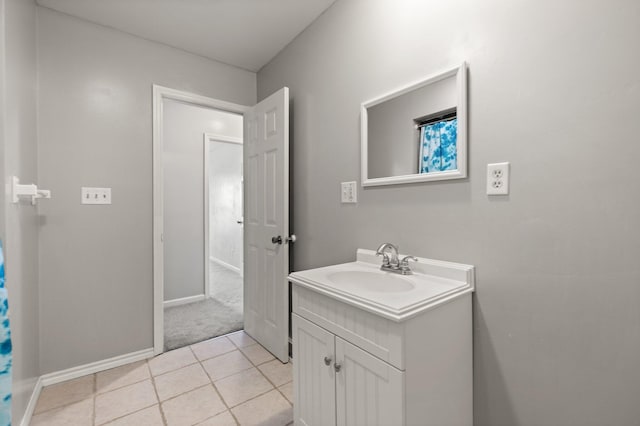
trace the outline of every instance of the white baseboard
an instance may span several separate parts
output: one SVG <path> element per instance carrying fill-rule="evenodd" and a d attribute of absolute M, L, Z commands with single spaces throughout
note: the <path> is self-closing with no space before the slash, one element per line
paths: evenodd
<path fill-rule="evenodd" d="M 35 410 L 36 405 L 42 389 L 43 387 L 42 381 L 42 377 L 39 377 L 35 385 L 32 393 L 26 408 L 25 412 L 21 421 L 19 424 L 21 426 L 29 426 L 32 417 Z"/>
<path fill-rule="evenodd" d="M 243 277 L 243 270 L 239 268 L 221 260 L 212 256 L 211 255 L 210 260 L 213 262 L 221 266 L 239 274 Z"/>
<path fill-rule="evenodd" d="M 46 374 L 39 377 L 28 404 L 20 426 L 28 426 L 30 422 L 41 391 L 43 387 L 74 379 L 134 362 L 150 358 L 154 356 L 154 352 L 153 348 L 122 355 L 99 361 L 79 366 L 56 372 Z"/>
<path fill-rule="evenodd" d="M 42 386 L 47 386 L 87 375 L 117 367 L 134 362 L 150 358 L 154 356 L 153 348 L 143 350 L 118 356 L 107 359 L 56 372 L 49 373 L 41 376 Z"/>
<path fill-rule="evenodd" d="M 200 294 L 200 295 L 191 296 L 187 297 L 169 300 L 163 302 L 163 306 L 164 308 L 176 306 L 183 305 L 204 300 L 205 300 L 205 296 L 204 294 Z"/>

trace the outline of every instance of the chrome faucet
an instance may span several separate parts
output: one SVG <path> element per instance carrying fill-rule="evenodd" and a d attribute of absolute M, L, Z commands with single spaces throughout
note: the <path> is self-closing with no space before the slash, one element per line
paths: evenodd
<path fill-rule="evenodd" d="M 398 247 L 391 243 L 382 243 L 376 251 L 376 256 L 383 256 L 383 262 L 380 269 L 386 271 L 397 273 L 404 275 L 409 275 L 413 273 L 409 266 L 409 261 L 419 261 L 415 256 L 406 256 L 399 260 L 398 253 Z"/>
<path fill-rule="evenodd" d="M 384 243 L 379 246 L 376 252 L 376 256 L 383 256 L 383 263 L 381 269 L 385 269 L 394 266 L 398 267 L 398 247 L 391 243 Z M 391 258 L 387 252 L 386 251 L 391 251 Z"/>

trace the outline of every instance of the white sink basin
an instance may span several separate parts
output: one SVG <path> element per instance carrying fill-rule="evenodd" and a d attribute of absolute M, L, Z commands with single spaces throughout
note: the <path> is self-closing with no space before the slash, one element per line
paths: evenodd
<path fill-rule="evenodd" d="M 406 292 L 415 290 L 415 284 L 399 275 L 395 275 L 389 272 L 377 272 L 359 271 L 355 270 L 353 271 L 343 271 L 331 273 L 327 275 L 328 280 L 345 288 L 351 288 L 355 290 L 359 290 L 387 293 Z"/>
<path fill-rule="evenodd" d="M 293 283 L 313 290 L 395 321 L 403 321 L 425 310 L 447 302 L 453 298 L 474 291 L 473 266 L 421 258 L 410 266 L 414 273 L 407 276 L 380 270 L 381 259 L 371 250 L 357 249 L 357 262 L 353 262 L 296 272 L 289 275 L 289 280 Z"/>

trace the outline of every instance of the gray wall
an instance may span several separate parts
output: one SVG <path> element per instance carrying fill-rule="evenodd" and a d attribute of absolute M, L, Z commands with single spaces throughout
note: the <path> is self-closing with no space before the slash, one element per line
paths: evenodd
<path fill-rule="evenodd" d="M 402 95 L 373 106 L 367 109 L 368 133 L 368 178 L 375 178 L 416 174 L 419 170 L 420 131 L 415 129 L 416 121 L 426 116 L 454 109 L 457 103 L 457 94 L 456 75 L 413 90 Z"/>
<path fill-rule="evenodd" d="M 40 243 L 41 325 L 41 373 L 47 373 L 152 347 L 152 83 L 241 104 L 254 104 L 256 92 L 255 74 L 241 70 L 39 7 L 38 49 L 39 71 L 39 134 L 38 155 L 41 186 L 52 190 L 53 198 L 42 204 L 42 223 Z M 80 201 L 80 186 L 103 186 L 112 188 L 113 205 L 108 206 L 81 206 Z"/>
<path fill-rule="evenodd" d="M 354 260 L 357 247 L 374 248 L 383 241 L 397 242 L 404 253 L 477 265 L 477 291 L 474 297 L 474 405 L 475 425 L 637 425 L 640 414 L 640 326 L 640 242 L 640 180 L 637 175 L 640 152 L 640 48 L 640 3 L 628 1 L 439 1 L 339 0 L 258 74 L 259 100 L 283 85 L 291 87 L 293 126 L 293 230 L 299 238 L 292 256 L 295 270 Z M 359 179 L 359 105 L 387 88 L 399 86 L 459 62 L 469 62 L 469 179 L 360 190 L 358 205 L 340 205 L 339 182 Z M 486 197 L 486 163 L 511 161 L 511 194 L 506 197 Z"/>
<path fill-rule="evenodd" d="M 0 184 L 5 185 L 6 176 L 5 172 L 6 166 L 5 132 L 6 110 L 6 89 L 5 85 L 6 65 L 5 41 L 6 37 L 5 30 L 6 26 L 5 0 L 0 0 L 0 89 Z M 7 206 L 6 202 L 5 191 L 0 191 L 0 240 L 4 241 L 6 237 L 6 212 Z"/>
<path fill-rule="evenodd" d="M 242 137 L 242 119 L 239 115 L 213 109 L 167 100 L 164 104 L 163 138 L 164 188 L 164 301 L 204 294 L 205 281 L 204 274 L 204 252 L 206 236 L 204 230 L 204 133 L 214 133 L 238 137 Z"/>
<path fill-rule="evenodd" d="M 2 113 L 3 131 L 1 137 L 4 151 L 1 156 L 2 181 L 8 183 L 9 176 L 18 176 L 22 183 L 37 183 L 36 80 L 36 5 L 32 0 L 4 0 L 0 4 L 4 10 L 2 18 L 3 55 L 4 62 L 2 66 L 5 78 L 1 104 L 6 108 Z M 38 282 L 38 210 L 28 202 L 19 205 L 11 204 L 7 196 L 2 196 L 1 235 L 5 240 L 6 280 L 9 297 L 13 350 L 13 421 L 16 425 L 21 420 L 39 374 L 38 356 L 39 348 L 38 311 L 39 307 Z"/>

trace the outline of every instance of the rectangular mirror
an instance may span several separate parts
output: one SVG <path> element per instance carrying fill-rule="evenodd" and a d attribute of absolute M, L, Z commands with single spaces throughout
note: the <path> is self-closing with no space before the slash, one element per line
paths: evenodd
<path fill-rule="evenodd" d="M 467 176 L 466 152 L 467 148 L 466 63 L 458 67 L 439 73 L 361 104 L 361 161 L 363 186 L 386 185 L 463 178 Z"/>

